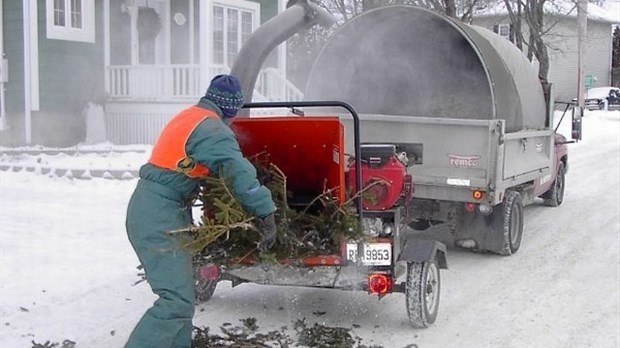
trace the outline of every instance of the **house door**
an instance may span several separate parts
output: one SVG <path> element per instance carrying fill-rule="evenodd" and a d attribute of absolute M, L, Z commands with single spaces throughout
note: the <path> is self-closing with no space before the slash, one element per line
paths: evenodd
<path fill-rule="evenodd" d="M 137 7 L 137 16 L 136 23 L 137 31 L 136 44 L 132 45 L 133 49 L 132 51 L 133 61 L 139 64 L 164 64 L 168 63 L 167 46 L 168 37 L 163 27 L 166 23 L 167 13 L 167 4 L 165 1 L 151 0 L 136 1 Z"/>
<path fill-rule="evenodd" d="M 241 0 L 229 0 L 227 1 L 214 1 L 212 9 L 213 20 L 212 21 L 212 46 L 211 61 L 217 71 L 222 72 L 228 72 L 232 66 L 236 58 L 239 51 L 249 38 L 253 31 L 256 30 L 260 22 L 260 3 Z"/>

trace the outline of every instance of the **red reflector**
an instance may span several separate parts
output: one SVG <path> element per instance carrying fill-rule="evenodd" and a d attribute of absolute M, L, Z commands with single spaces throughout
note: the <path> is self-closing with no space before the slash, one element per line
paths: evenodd
<path fill-rule="evenodd" d="M 370 292 L 373 293 L 384 294 L 392 290 L 392 277 L 386 274 L 380 273 L 375 273 L 373 274 L 369 274 L 368 279 L 368 287 Z"/>
<path fill-rule="evenodd" d="M 218 266 L 214 264 L 210 264 L 200 267 L 199 271 L 200 277 L 206 280 L 218 280 L 220 276 L 220 270 Z"/>
<path fill-rule="evenodd" d="M 469 202 L 465 203 L 465 209 L 466 211 L 471 213 L 472 212 L 475 210 L 475 203 L 474 203 Z"/>
<path fill-rule="evenodd" d="M 305 257 L 302 261 L 304 265 L 309 266 L 327 266 L 342 265 L 342 257 L 335 255 L 321 255 L 319 256 L 313 256 Z M 346 249 L 346 244 L 345 247 Z"/>

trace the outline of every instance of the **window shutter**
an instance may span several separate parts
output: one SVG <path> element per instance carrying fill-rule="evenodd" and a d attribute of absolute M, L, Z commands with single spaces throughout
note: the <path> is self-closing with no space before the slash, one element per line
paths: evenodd
<path fill-rule="evenodd" d="M 493 25 L 493 32 L 497 33 L 498 35 L 499 33 L 499 25 L 495 24 L 497 25 Z"/>
<path fill-rule="evenodd" d="M 510 24 L 509 28 L 509 40 L 514 43 L 515 41 L 515 35 L 514 28 L 513 24 Z"/>

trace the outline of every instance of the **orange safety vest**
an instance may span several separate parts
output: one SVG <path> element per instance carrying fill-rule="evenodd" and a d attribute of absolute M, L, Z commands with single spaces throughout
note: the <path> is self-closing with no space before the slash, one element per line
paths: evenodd
<path fill-rule="evenodd" d="M 197 162 L 186 154 L 185 147 L 190 135 L 200 122 L 209 117 L 220 117 L 213 111 L 204 109 L 193 105 L 175 116 L 166 124 L 152 150 L 151 156 L 148 162 L 156 166 L 184 173 L 186 176 L 194 178 L 203 178 L 209 175 L 209 169 Z"/>

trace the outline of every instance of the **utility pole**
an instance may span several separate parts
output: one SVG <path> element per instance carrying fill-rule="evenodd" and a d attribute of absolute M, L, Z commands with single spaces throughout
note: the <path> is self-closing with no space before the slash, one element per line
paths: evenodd
<path fill-rule="evenodd" d="M 8 123 L 6 119 L 6 108 L 5 104 L 4 83 L 8 81 L 8 63 L 5 59 L 3 44 L 3 2 L 4 1 L 0 0 L 0 57 L 1 61 L 0 68 L 0 131 L 8 130 Z"/>
<path fill-rule="evenodd" d="M 577 12 L 578 30 L 577 42 L 578 58 L 577 56 L 578 71 L 577 82 L 578 86 L 577 90 L 578 94 L 577 99 L 577 111 L 573 119 L 573 132 L 572 137 L 576 140 L 581 140 L 581 118 L 584 113 L 585 82 L 584 80 L 585 50 L 585 43 L 587 32 L 587 0 L 579 0 L 577 6 L 578 14 Z"/>

